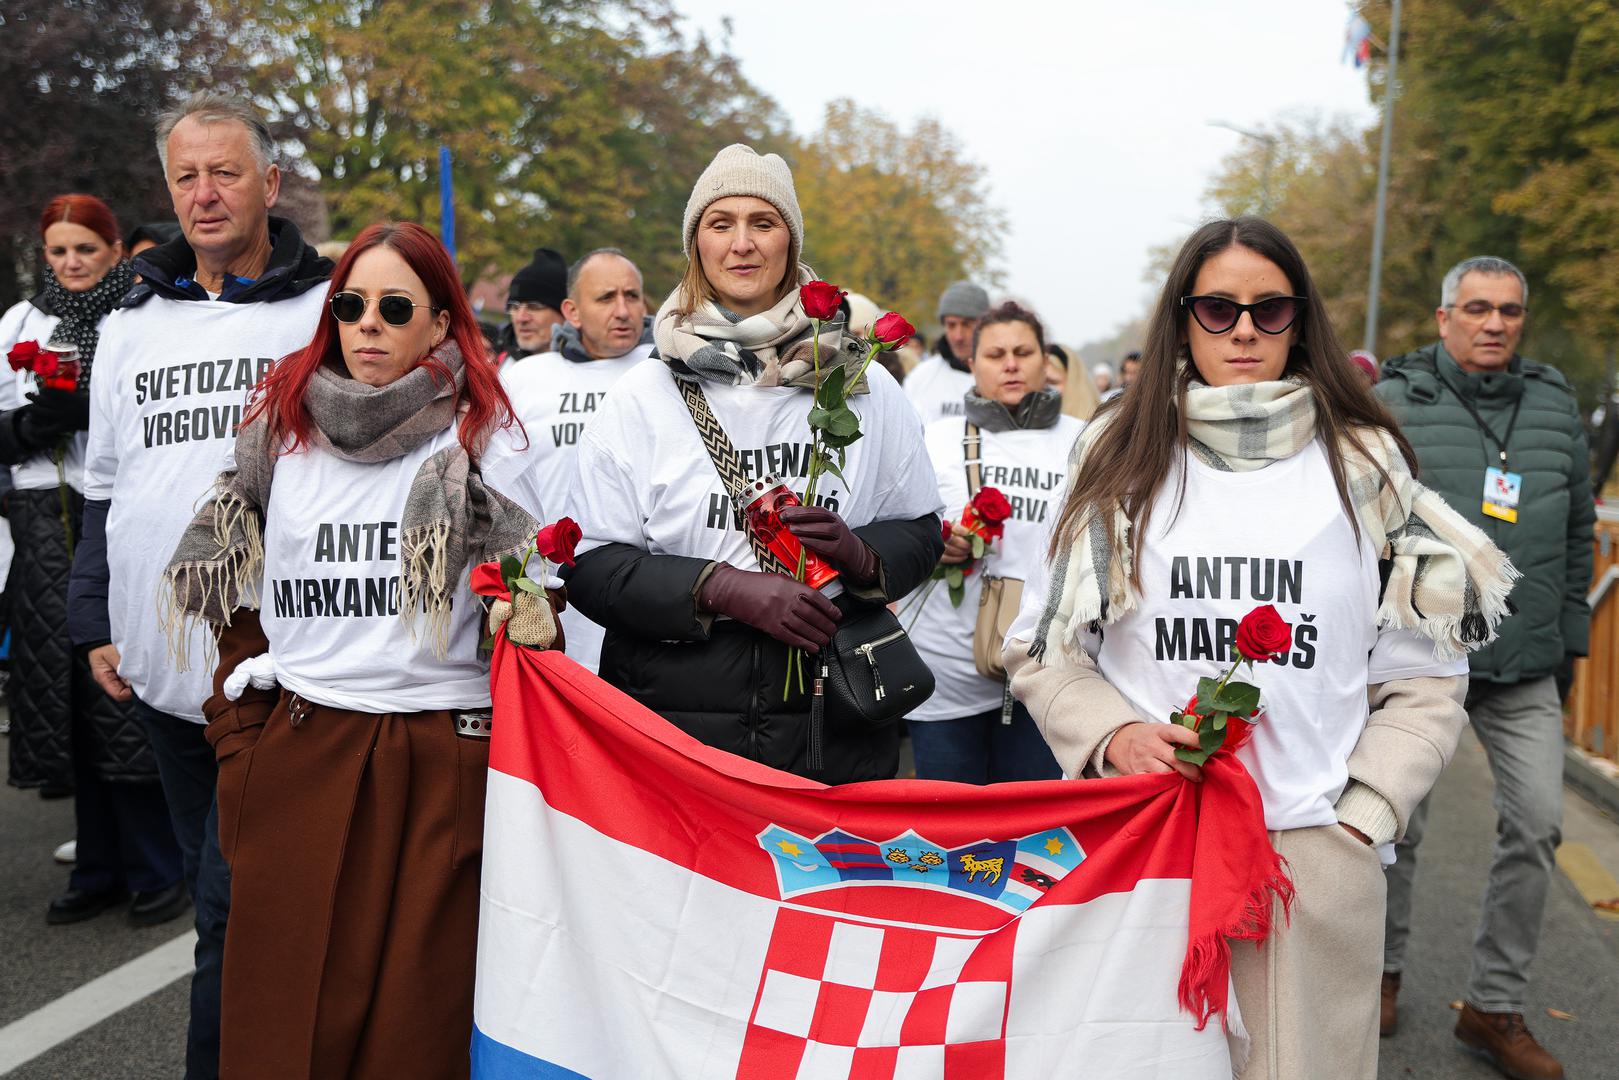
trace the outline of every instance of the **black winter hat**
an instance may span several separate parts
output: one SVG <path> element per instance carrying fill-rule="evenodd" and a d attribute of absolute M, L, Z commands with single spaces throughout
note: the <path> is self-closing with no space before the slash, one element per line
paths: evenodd
<path fill-rule="evenodd" d="M 565 258 L 554 249 L 540 248 L 535 251 L 533 260 L 515 274 L 510 284 L 507 301 L 508 305 L 521 302 L 536 302 L 559 311 L 567 291 L 568 264 Z"/>

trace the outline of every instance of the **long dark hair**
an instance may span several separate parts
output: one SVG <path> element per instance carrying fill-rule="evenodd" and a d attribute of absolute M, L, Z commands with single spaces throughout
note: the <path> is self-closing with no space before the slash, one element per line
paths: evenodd
<path fill-rule="evenodd" d="M 1052 539 L 1052 554 L 1074 540 L 1094 512 L 1112 529 L 1111 507 L 1118 504 L 1131 524 L 1131 546 L 1137 557 L 1150 520 L 1154 500 L 1175 464 L 1185 459 L 1189 439 L 1184 404 L 1186 390 L 1196 372 L 1186 347 L 1188 314 L 1178 301 L 1190 292 L 1206 260 L 1234 246 L 1244 247 L 1274 263 L 1307 303 L 1297 323 L 1298 341 L 1289 352 L 1285 373 L 1310 387 L 1314 393 L 1317 432 L 1322 441 L 1343 508 L 1359 538 L 1359 522 L 1348 488 L 1343 458 L 1345 444 L 1376 464 L 1361 433 L 1372 427 L 1390 434 L 1414 475 L 1416 456 L 1388 410 L 1377 400 L 1337 339 L 1301 254 L 1281 229 L 1260 218 L 1248 216 L 1206 223 L 1190 236 L 1175 259 L 1149 323 L 1136 382 L 1129 390 L 1105 402 L 1094 419 L 1107 418 L 1067 496 Z M 1139 557 L 1132 560 L 1132 584 L 1139 588 Z"/>

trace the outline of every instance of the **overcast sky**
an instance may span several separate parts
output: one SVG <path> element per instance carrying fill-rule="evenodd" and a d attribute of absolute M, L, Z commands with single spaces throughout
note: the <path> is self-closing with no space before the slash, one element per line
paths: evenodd
<path fill-rule="evenodd" d="M 1143 309 L 1151 290 L 1142 277 L 1152 246 L 1181 238 L 1206 215 L 1201 192 L 1226 155 L 1238 147 L 1243 137 L 1208 123 L 1217 120 L 1252 129 L 1298 114 L 1375 120 L 1362 72 L 1340 61 L 1349 9 L 1345 0 L 1135 0 L 1128 4 L 1101 4 L 1097 0 L 969 2 L 958 0 L 828 0 L 792 5 L 751 0 L 674 0 L 692 24 L 718 33 L 722 17 L 732 17 L 732 47 L 749 79 L 779 102 L 801 134 L 817 129 L 827 100 L 847 96 L 905 123 L 931 113 L 954 131 L 988 172 L 992 198 L 1010 217 L 1003 262 L 1005 290 L 1034 302 L 1057 340 L 1077 344 L 1104 337 Z M 842 47 L 830 47 L 821 29 L 841 27 Z"/>

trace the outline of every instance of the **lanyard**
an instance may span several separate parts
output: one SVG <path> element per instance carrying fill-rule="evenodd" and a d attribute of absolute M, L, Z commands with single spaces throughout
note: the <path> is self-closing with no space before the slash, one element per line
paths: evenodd
<path fill-rule="evenodd" d="M 1496 446 L 1501 467 L 1505 470 L 1508 460 L 1507 445 L 1518 418 L 1523 399 L 1522 392 L 1518 397 L 1504 432 L 1499 438 L 1474 405 L 1453 386 L 1444 375 L 1436 372 L 1440 382 L 1451 392 L 1476 421 L 1484 435 Z"/>

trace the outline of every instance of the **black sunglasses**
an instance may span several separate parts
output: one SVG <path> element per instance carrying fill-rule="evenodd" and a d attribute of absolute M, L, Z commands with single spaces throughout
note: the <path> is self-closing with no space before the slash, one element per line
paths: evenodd
<path fill-rule="evenodd" d="M 407 295 L 389 294 L 376 299 L 378 312 L 383 321 L 394 326 L 405 326 L 413 319 L 415 308 L 426 308 L 431 311 L 438 310 L 428 305 L 416 305 Z M 343 291 L 333 295 L 330 300 L 330 309 L 334 318 L 343 323 L 350 324 L 358 322 L 364 315 L 370 301 L 358 292 Z"/>
<path fill-rule="evenodd" d="M 1200 326 L 1210 334 L 1223 334 L 1233 329 L 1244 312 L 1250 313 L 1254 326 L 1262 332 L 1271 335 L 1283 333 L 1295 322 L 1306 301 L 1305 297 L 1293 296 L 1272 297 L 1252 304 L 1240 304 L 1226 297 L 1194 295 L 1182 297 L 1180 301 L 1181 306 L 1188 308 Z"/>

